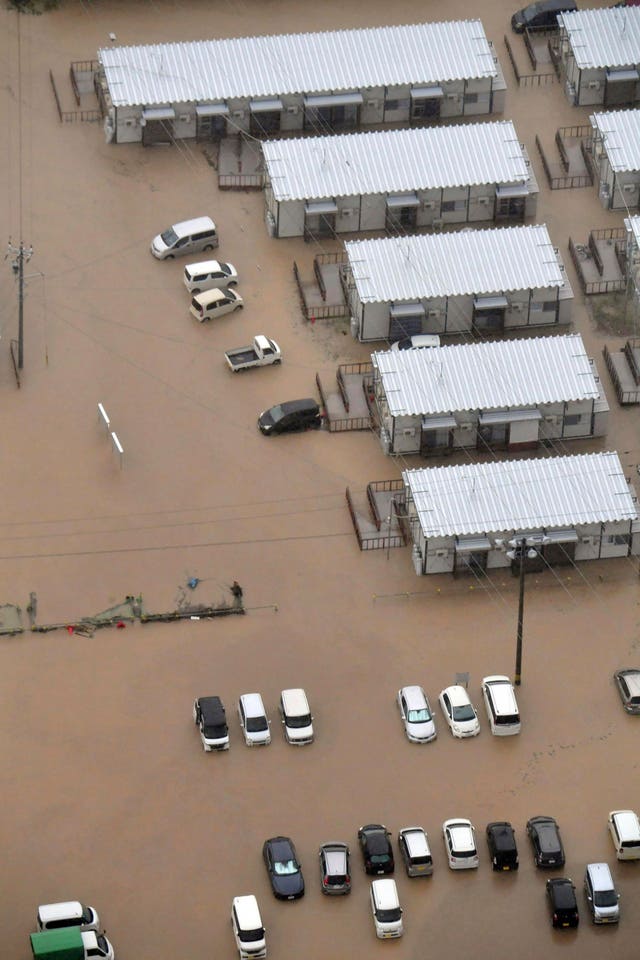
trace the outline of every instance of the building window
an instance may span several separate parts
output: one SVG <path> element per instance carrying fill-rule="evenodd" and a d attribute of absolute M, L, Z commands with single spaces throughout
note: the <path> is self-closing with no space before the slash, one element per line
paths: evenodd
<path fill-rule="evenodd" d="M 399 109 L 400 105 L 400 101 L 396 99 L 394 100 L 389 99 L 385 101 L 385 106 L 386 110 L 391 111 L 395 111 Z"/>
<path fill-rule="evenodd" d="M 630 534 L 614 534 L 606 537 L 606 541 L 610 544 L 618 546 L 629 546 L 630 540 Z"/>
<path fill-rule="evenodd" d="M 466 210 L 467 204 L 466 199 L 455 200 L 443 201 L 441 204 L 441 213 L 452 212 L 460 210 Z"/>
<path fill-rule="evenodd" d="M 476 93 L 466 93 L 464 97 L 464 104 L 477 104 L 480 96 Z"/>
<path fill-rule="evenodd" d="M 564 417 L 564 422 L 565 426 L 572 426 L 580 424 L 583 418 L 581 414 L 566 414 Z"/>

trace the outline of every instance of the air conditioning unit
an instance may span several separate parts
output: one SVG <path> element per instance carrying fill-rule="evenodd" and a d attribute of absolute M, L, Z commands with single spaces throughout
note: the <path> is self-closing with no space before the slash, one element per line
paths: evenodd
<path fill-rule="evenodd" d="M 636 191 L 639 185 L 635 184 L 629 183 L 624 185 L 622 188 L 623 192 L 627 193 L 631 193 Z"/>
<path fill-rule="evenodd" d="M 446 95 L 446 99 L 451 100 L 459 100 L 460 98 L 460 94 L 456 93 L 447 93 Z"/>
<path fill-rule="evenodd" d="M 554 415 L 549 415 L 544 417 L 545 424 L 546 423 L 547 423 L 551 425 L 557 425 L 559 421 L 559 420 L 558 416 Z"/>
<path fill-rule="evenodd" d="M 244 116 L 244 111 L 242 110 L 237 110 L 233 111 L 233 116 L 236 118 L 243 118 Z"/>
<path fill-rule="evenodd" d="M 448 552 L 448 551 L 444 549 L 440 549 L 435 551 L 435 556 L 438 558 L 443 558 L 447 556 Z"/>
<path fill-rule="evenodd" d="M 522 302 L 516 301 L 511 304 L 510 307 L 511 311 L 518 313 L 523 312 L 525 306 Z"/>
<path fill-rule="evenodd" d="M 471 422 L 468 422 L 460 424 L 460 430 L 465 432 L 469 432 L 473 430 L 474 426 Z"/>
<path fill-rule="evenodd" d="M 431 318 L 439 318 L 441 314 L 441 313 L 440 309 L 434 308 L 435 309 L 430 309 L 428 312 L 428 317 Z"/>
<path fill-rule="evenodd" d="M 299 112 L 299 106 L 295 105 L 291 105 L 286 107 L 286 111 L 288 114 L 297 115 Z"/>
<path fill-rule="evenodd" d="M 355 210 L 351 208 L 344 208 L 340 209 L 340 216 L 343 217 L 351 217 L 355 212 Z"/>
<path fill-rule="evenodd" d="M 428 199 L 422 201 L 422 205 L 424 209 L 433 209 L 436 203 L 432 200 L 428 200 Z"/>
<path fill-rule="evenodd" d="M 181 114 L 178 118 L 179 121 L 185 123 L 189 122 L 191 119 L 190 115 L 186 114 L 182 115 Z"/>
<path fill-rule="evenodd" d="M 491 199 L 487 196 L 481 196 L 477 198 L 478 205 L 479 204 L 484 205 L 488 205 Z"/>
<path fill-rule="evenodd" d="M 127 127 L 131 127 L 135 125 L 136 120 L 132 118 L 129 118 L 125 119 L 124 124 Z M 141 120 L 141 124 L 142 126 L 142 122 Z"/>
<path fill-rule="evenodd" d="M 402 432 L 404 437 L 414 437 L 415 435 L 415 428 L 404 428 Z"/>
<path fill-rule="evenodd" d="M 599 90 L 601 85 L 600 86 L 600 81 L 594 80 L 596 81 L 589 81 L 588 85 L 588 89 L 593 90 Z"/>
<path fill-rule="evenodd" d="M 379 106 L 379 101 L 375 99 L 371 99 L 366 101 L 366 106 L 372 108 L 378 108 Z"/>
<path fill-rule="evenodd" d="M 593 543 L 593 538 L 588 536 L 585 536 L 581 538 L 581 543 L 585 545 L 592 545 Z"/>

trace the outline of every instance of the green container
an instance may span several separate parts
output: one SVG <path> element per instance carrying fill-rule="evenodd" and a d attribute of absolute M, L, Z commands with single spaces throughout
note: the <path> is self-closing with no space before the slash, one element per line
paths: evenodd
<path fill-rule="evenodd" d="M 30 934 L 31 946 L 34 960 L 84 960 L 84 946 L 80 930 L 76 927 L 67 928 Z"/>

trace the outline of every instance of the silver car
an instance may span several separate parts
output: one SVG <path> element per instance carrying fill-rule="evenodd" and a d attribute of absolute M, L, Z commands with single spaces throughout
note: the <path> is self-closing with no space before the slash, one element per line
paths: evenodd
<path fill-rule="evenodd" d="M 618 689 L 622 702 L 624 708 L 627 713 L 634 715 L 640 715 L 640 670 L 633 668 L 622 669 L 614 673 L 614 679 Z"/>
<path fill-rule="evenodd" d="M 411 742 L 426 743 L 435 739 L 437 735 L 435 723 L 428 699 L 422 687 L 415 685 L 402 687 L 398 692 L 397 697 L 398 706 L 407 737 Z"/>

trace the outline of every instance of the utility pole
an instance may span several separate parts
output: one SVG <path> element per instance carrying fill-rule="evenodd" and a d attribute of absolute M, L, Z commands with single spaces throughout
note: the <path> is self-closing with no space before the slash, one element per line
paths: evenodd
<path fill-rule="evenodd" d="M 24 263 L 29 261 L 34 252 L 32 246 L 26 247 L 21 239 L 17 248 L 12 242 L 10 237 L 5 259 L 13 255 L 12 265 L 12 269 L 18 280 L 18 360 L 17 362 L 18 370 L 22 370 L 24 359 Z"/>

